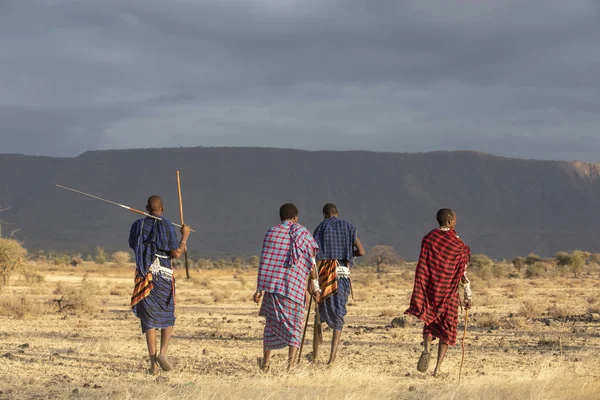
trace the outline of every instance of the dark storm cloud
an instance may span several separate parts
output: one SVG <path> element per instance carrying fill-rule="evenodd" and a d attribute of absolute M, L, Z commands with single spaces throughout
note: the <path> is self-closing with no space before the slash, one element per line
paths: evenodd
<path fill-rule="evenodd" d="M 597 1 L 508 1 L 488 2 L 462 1 L 239 1 L 190 1 L 167 2 L 155 0 L 86 2 L 57 1 L 7 2 L 0 4 L 0 62 L 4 71 L 0 76 L 0 127 L 3 139 L 2 152 L 73 155 L 85 149 L 151 146 L 225 145 L 416 151 L 447 149 L 471 149 L 518 157 L 579 159 L 599 162 L 600 54 L 596 49 L 599 33 Z"/>

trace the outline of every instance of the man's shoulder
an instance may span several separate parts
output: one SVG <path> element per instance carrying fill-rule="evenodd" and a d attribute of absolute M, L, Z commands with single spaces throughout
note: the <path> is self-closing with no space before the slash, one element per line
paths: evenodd
<path fill-rule="evenodd" d="M 426 234 L 423 238 L 424 242 L 426 240 L 429 240 L 438 237 L 442 231 L 438 228 L 434 228 Z"/>
<path fill-rule="evenodd" d="M 139 226 L 141 224 L 143 224 L 145 218 L 142 218 L 138 219 L 134 221 L 133 222 L 131 226 L 133 228 Z"/>
<path fill-rule="evenodd" d="M 344 225 L 350 229 L 355 229 L 355 226 L 350 222 L 346 220 L 340 219 L 338 219 L 339 223 L 343 224 Z"/>

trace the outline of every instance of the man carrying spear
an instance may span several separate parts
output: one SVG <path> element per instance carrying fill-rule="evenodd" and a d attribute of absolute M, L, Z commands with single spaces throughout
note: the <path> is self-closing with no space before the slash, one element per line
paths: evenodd
<path fill-rule="evenodd" d="M 459 299 L 458 287 L 461 280 L 464 285 L 464 304 L 466 308 L 470 308 L 472 298 L 470 284 L 466 274 L 468 264 L 470 260 L 470 248 L 460 239 L 455 230 L 456 226 L 456 213 L 450 209 L 440 209 L 437 214 L 437 220 L 440 226 L 433 230 L 423 238 L 420 256 L 416 269 L 414 288 L 409 309 L 405 313 L 415 316 L 424 322 L 423 335 L 423 341 L 424 349 L 417 363 L 417 369 L 421 372 L 427 372 L 431 355 L 431 345 L 434 338 L 438 338 L 440 342 L 438 350 L 437 362 L 433 375 L 437 376 L 441 371 L 441 366 L 446 354 L 448 347 L 456 345 Z"/>
<path fill-rule="evenodd" d="M 305 311 L 305 296 L 307 288 L 307 279 L 310 273 L 311 280 L 309 287 L 314 296 L 319 299 L 319 288 L 314 259 L 318 247 L 309 231 L 298 223 L 298 210 L 295 205 L 288 203 L 280 207 L 280 215 L 281 223 L 270 228 L 266 234 L 264 239 L 257 280 L 257 289 L 252 299 L 258 304 L 264 295 L 259 315 L 266 317 L 263 342 L 264 356 L 259 361 L 260 369 L 264 372 L 268 372 L 270 355 L 272 350 L 288 347 L 288 370 L 296 364 L 296 355 L 301 343 L 302 327 Z"/>
<path fill-rule="evenodd" d="M 135 286 L 131 302 L 133 312 L 140 319 L 142 332 L 146 334 L 147 345 L 150 358 L 150 374 L 157 375 L 159 371 L 159 365 L 165 371 L 170 371 L 171 367 L 166 358 L 169 343 L 175 321 L 175 281 L 171 264 L 171 258 L 178 258 L 186 252 L 186 243 L 190 233 L 190 228 L 184 224 L 181 228 L 182 239 L 178 242 L 176 233 L 173 224 L 168 220 L 161 217 L 164 211 L 162 199 L 158 196 L 151 196 L 148 200 L 146 210 L 152 217 L 145 217 L 134 222 L 130 230 L 129 245 L 134 251 L 136 262 Z M 161 329 L 161 340 L 160 353 L 157 355 L 157 329 Z"/>

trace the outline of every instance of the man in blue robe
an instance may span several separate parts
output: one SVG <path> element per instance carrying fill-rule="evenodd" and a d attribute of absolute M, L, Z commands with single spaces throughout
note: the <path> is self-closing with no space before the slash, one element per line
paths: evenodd
<path fill-rule="evenodd" d="M 140 319 L 142 332 L 146 334 L 147 345 L 150 357 L 150 373 L 157 375 L 159 371 L 159 366 L 167 372 L 171 367 L 166 358 L 167 351 L 175 320 L 175 282 L 171 262 L 171 258 L 179 258 L 186 250 L 186 243 L 190 233 L 190 228 L 184 225 L 181 229 L 182 238 L 179 242 L 174 227 L 169 220 L 162 218 L 164 210 L 162 199 L 158 196 L 151 196 L 146 207 L 148 213 L 161 219 L 147 217 L 135 221 L 130 229 L 129 246 L 134 250 L 136 262 L 135 286 L 131 302 L 133 312 Z M 161 342 L 160 353 L 157 355 L 157 329 L 161 329 Z"/>

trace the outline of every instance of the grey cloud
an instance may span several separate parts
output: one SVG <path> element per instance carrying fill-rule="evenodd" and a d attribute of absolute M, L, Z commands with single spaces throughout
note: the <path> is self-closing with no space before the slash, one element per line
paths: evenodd
<path fill-rule="evenodd" d="M 0 132 L 6 143 L 0 151 L 72 156 L 85 149 L 132 147 L 132 143 L 153 146 L 229 145 L 412 151 L 470 149 L 517 157 L 576 159 L 599 162 L 600 90 L 600 54 L 596 49 L 599 34 L 597 1 L 518 1 L 484 2 L 446 1 L 242 1 L 166 2 L 157 0 L 80 2 L 54 0 L 50 2 L 2 2 L 0 16 L 0 62 L 4 69 L 0 82 Z M 48 144 L 69 140 L 68 145 L 40 146 L 44 125 Z M 19 122 L 26 111 L 28 122 Z"/>

